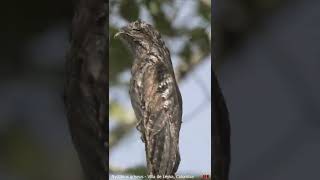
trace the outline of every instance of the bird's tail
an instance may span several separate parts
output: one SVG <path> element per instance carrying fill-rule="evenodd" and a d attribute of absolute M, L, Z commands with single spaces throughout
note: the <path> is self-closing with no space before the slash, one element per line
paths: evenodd
<path fill-rule="evenodd" d="M 175 129 L 173 125 L 169 121 L 160 131 L 155 134 L 151 134 L 147 130 L 146 135 L 147 140 L 145 145 L 147 156 L 147 164 L 149 173 L 156 176 L 158 175 L 171 177 L 174 176 L 178 168 L 180 161 L 180 157 L 178 144 L 179 138 L 179 131 Z M 148 134 L 149 133 L 149 137 Z"/>

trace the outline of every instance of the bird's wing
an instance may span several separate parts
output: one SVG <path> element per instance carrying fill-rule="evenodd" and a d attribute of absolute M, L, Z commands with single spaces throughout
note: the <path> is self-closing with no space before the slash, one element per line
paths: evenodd
<path fill-rule="evenodd" d="M 143 95 L 145 104 L 145 108 L 143 120 L 143 124 L 145 132 L 147 158 L 148 165 L 153 167 L 154 174 L 164 174 L 169 175 L 174 174 L 180 161 L 178 146 L 179 133 L 180 127 L 181 117 L 179 117 L 179 113 L 180 105 L 177 99 L 177 90 L 175 84 L 174 78 L 165 64 L 161 62 L 155 62 L 152 66 L 148 66 L 143 76 Z"/>

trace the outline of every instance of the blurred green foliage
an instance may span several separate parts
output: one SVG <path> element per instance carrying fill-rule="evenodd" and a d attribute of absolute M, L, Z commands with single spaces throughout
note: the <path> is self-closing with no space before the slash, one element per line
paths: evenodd
<path fill-rule="evenodd" d="M 45 149 L 41 146 L 35 140 L 32 136 L 31 132 L 16 124 L 15 126 L 11 126 L 8 130 L 9 133 L 0 136 L 1 154 L 0 158 L 7 166 L 8 170 L 9 170 L 25 177 L 31 177 L 34 179 L 45 179 L 46 169 L 48 164 L 46 164 L 47 158 L 49 157 Z M 39 166 L 40 163 L 44 166 Z"/>
<path fill-rule="evenodd" d="M 110 26 L 109 29 L 109 33 L 111 34 L 109 39 L 110 43 L 109 50 L 110 54 L 109 61 L 109 85 L 111 86 L 116 84 L 118 75 L 122 72 L 130 67 L 131 63 L 130 55 L 129 53 L 123 44 L 118 40 L 114 38 L 114 34 L 118 31 L 115 27 Z"/>

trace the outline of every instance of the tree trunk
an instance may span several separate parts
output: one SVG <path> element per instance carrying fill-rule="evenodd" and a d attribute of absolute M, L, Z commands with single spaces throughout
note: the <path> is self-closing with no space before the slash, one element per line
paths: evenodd
<path fill-rule="evenodd" d="M 228 180 L 229 173 L 230 157 L 230 124 L 229 120 L 228 111 L 222 94 L 216 78 L 213 72 L 213 87 L 214 85 L 213 92 L 214 96 L 213 98 L 214 102 L 213 105 L 214 109 L 213 113 L 214 127 L 213 134 L 214 132 L 214 158 L 213 156 L 214 162 L 214 180 Z"/>
<path fill-rule="evenodd" d="M 108 55 L 107 40 L 107 6 L 103 0 L 74 0 L 74 16 L 72 21 L 71 34 L 71 44 L 67 54 L 66 63 L 64 98 L 65 107 L 72 139 L 78 154 L 85 176 L 87 180 L 105 180 L 108 176 L 107 172 L 108 154 L 108 128 L 107 121 L 108 79 L 107 70 L 108 66 L 107 59 Z"/>

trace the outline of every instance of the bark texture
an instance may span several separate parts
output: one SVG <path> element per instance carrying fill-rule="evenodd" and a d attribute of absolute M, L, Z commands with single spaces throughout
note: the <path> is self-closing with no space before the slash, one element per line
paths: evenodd
<path fill-rule="evenodd" d="M 108 135 L 107 114 L 108 87 L 107 62 L 108 53 L 107 44 L 107 6 L 103 0 L 74 0 L 74 16 L 72 22 L 70 48 L 67 53 L 65 79 L 64 100 L 67 117 L 73 142 L 78 154 L 85 176 L 87 180 L 103 180 L 107 179 L 108 146 L 107 139 Z"/>
<path fill-rule="evenodd" d="M 213 175 L 215 180 L 228 180 L 229 176 L 230 156 L 230 125 L 228 111 L 216 77 L 213 72 L 213 93 L 214 97 L 213 98 L 214 102 L 213 104 L 214 110 L 213 112 L 214 128 L 213 132 L 214 136 L 213 138 L 214 142 L 213 147 L 214 145 L 214 153 L 213 157 L 214 161 L 214 171 Z"/>

